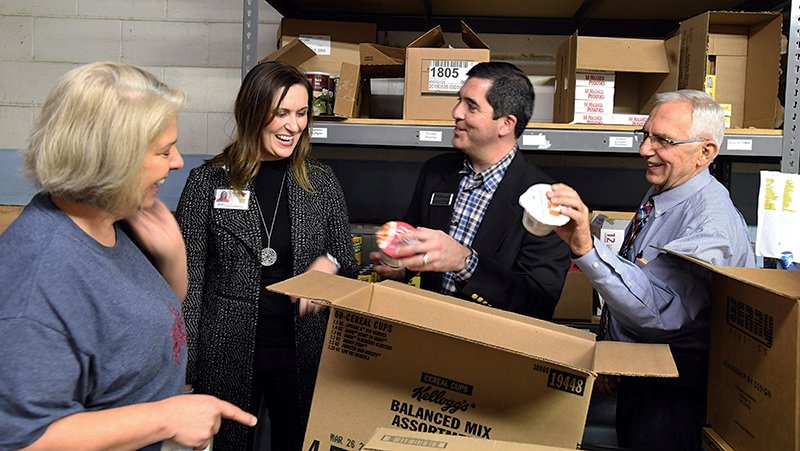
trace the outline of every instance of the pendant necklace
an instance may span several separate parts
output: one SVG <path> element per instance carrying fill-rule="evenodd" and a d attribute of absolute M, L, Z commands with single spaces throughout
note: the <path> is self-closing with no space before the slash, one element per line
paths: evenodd
<path fill-rule="evenodd" d="M 267 246 L 260 250 L 260 261 L 262 266 L 267 267 L 272 266 L 277 260 L 277 253 L 271 246 L 271 237 L 274 227 L 282 195 L 283 188 L 286 178 L 286 171 L 284 171 L 283 177 L 280 188 L 270 228 L 267 229 L 265 220 L 261 210 L 260 202 L 258 205 L 258 212 L 267 235 Z"/>

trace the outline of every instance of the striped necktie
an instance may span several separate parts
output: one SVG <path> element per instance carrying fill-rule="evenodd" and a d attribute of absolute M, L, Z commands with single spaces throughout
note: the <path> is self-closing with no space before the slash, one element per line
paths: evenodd
<path fill-rule="evenodd" d="M 638 234 L 646 223 L 653 206 L 653 200 L 650 196 L 645 204 L 639 207 L 635 216 L 634 221 L 624 239 L 623 244 L 620 250 L 619 255 L 630 261 L 634 261 L 635 257 L 633 250 L 633 244 Z M 608 335 L 609 312 L 607 303 L 604 303 L 601 314 L 598 339 L 601 340 L 605 339 Z"/>

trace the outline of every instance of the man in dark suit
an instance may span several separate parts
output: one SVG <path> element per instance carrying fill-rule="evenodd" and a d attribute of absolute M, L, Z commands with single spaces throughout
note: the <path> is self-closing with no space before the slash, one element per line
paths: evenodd
<path fill-rule="evenodd" d="M 452 113 L 455 123 L 452 145 L 461 153 L 449 153 L 432 158 L 423 167 L 410 205 L 404 220 L 418 229 L 407 237 L 414 243 L 403 246 L 399 269 L 382 264 L 378 252 L 370 255 L 381 277 L 404 280 L 421 271 L 422 288 L 447 294 L 498 308 L 544 319 L 550 319 L 560 295 L 569 263 L 569 250 L 553 232 L 542 238 L 531 235 L 522 225 L 523 210 L 518 201 L 520 195 L 535 183 L 552 183 L 551 178 L 529 162 L 518 149 L 516 141 L 525 129 L 533 109 L 534 95 L 532 86 L 526 75 L 513 64 L 492 62 L 475 65 L 469 72 Z"/>

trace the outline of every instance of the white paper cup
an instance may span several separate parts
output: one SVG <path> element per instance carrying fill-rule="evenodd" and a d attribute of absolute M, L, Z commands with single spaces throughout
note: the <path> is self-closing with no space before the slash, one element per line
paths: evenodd
<path fill-rule="evenodd" d="M 519 198 L 519 202 L 525 211 L 522 221 L 524 228 L 534 235 L 542 237 L 553 231 L 556 227 L 564 225 L 569 221 L 569 217 L 559 213 L 562 207 L 551 205 L 547 198 L 546 193 L 551 190 L 551 185 L 547 184 L 536 184 L 528 188 Z"/>

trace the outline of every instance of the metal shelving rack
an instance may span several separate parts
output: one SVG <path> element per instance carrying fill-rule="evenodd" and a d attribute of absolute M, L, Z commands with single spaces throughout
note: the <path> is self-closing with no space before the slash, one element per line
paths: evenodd
<path fill-rule="evenodd" d="M 796 122 L 798 117 L 800 93 L 800 0 L 782 3 L 768 0 L 749 0 L 739 4 L 740 8 L 731 7 L 730 3 L 708 1 L 711 10 L 719 3 L 721 9 L 757 10 L 790 4 L 789 38 L 785 98 L 784 131 L 758 130 L 729 130 L 719 153 L 723 157 L 750 159 L 769 158 L 781 162 L 781 172 L 797 173 L 800 168 L 799 131 Z M 394 121 L 362 120 L 338 121 L 317 121 L 312 131 L 312 139 L 318 144 L 367 146 L 449 148 L 452 135 L 452 124 L 445 122 L 430 125 L 401 123 Z M 520 149 L 536 152 L 579 152 L 607 154 L 633 154 L 639 152 L 632 140 L 631 127 L 580 127 L 543 124 L 531 124 L 520 139 Z M 246 74 L 258 59 L 257 44 L 258 0 L 243 0 L 243 36 L 242 75 Z M 587 24 L 587 18 L 597 1 L 585 0 L 576 15 L 569 20 L 555 19 L 516 18 L 513 23 L 520 26 L 526 22 L 538 24 L 535 28 L 539 33 L 561 31 L 563 35 Z M 398 29 L 398 23 L 424 30 L 431 22 L 431 0 L 420 0 L 425 6 L 425 20 L 397 16 L 388 21 L 384 15 L 367 15 L 360 13 L 349 19 L 374 21 L 380 24 L 382 29 Z M 301 10 L 292 0 L 266 0 L 286 16 L 319 19 L 312 10 Z M 506 32 L 523 32 L 515 29 L 509 29 L 507 20 L 497 22 L 497 18 L 478 17 L 467 19 L 471 22 L 496 23 Z M 652 33 L 663 33 L 665 21 L 649 21 L 659 26 L 649 27 Z M 626 22 L 639 25 L 622 29 L 642 31 L 641 20 Z M 435 18 L 447 30 L 447 25 L 454 18 Z M 346 19 L 346 17 L 331 17 L 329 12 L 321 11 L 327 19 Z M 600 20 L 591 22 L 601 25 L 620 21 Z M 318 3 L 310 2 L 313 9 Z"/>

